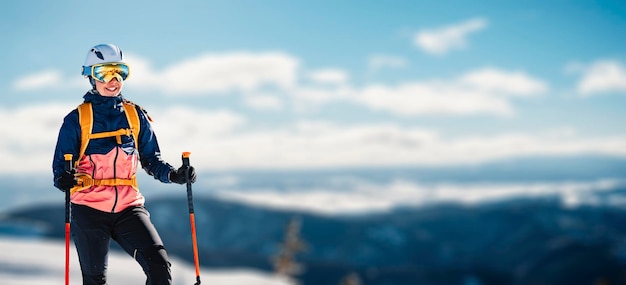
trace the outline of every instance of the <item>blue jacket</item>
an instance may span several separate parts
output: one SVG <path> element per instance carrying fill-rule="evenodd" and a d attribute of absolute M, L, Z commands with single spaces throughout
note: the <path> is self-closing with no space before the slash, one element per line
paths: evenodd
<path fill-rule="evenodd" d="M 122 178 L 129 178 L 134 175 L 136 170 L 137 158 L 145 171 L 156 179 L 166 183 L 170 182 L 168 173 L 175 169 L 170 165 L 162 160 L 157 139 L 150 125 L 147 115 L 143 109 L 137 107 L 140 123 L 139 142 L 136 148 L 133 136 L 123 136 L 121 145 L 113 137 L 90 140 L 83 157 L 78 163 L 77 172 L 82 172 L 99 179 Z M 137 189 L 127 186 L 93 186 L 92 189 L 72 194 L 72 202 L 89 206 L 105 211 L 118 212 L 129 206 L 143 204 L 143 198 Z M 117 130 L 121 128 L 129 128 L 129 124 L 125 115 L 121 95 L 114 97 L 105 97 L 91 91 L 84 95 L 84 102 L 91 102 L 93 111 L 93 124 L 92 133 L 96 133 Z M 64 154 L 72 154 L 74 161 L 78 159 L 81 141 L 81 131 L 77 109 L 73 109 L 64 119 L 59 134 L 53 160 L 54 185 L 59 188 L 58 181 L 65 165 Z M 131 201 L 117 201 L 125 197 Z M 95 199 L 99 200 L 92 205 L 88 204 Z"/>

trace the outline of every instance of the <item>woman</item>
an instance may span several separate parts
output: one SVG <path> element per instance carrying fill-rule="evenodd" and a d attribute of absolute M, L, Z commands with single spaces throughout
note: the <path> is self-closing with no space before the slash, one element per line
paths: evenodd
<path fill-rule="evenodd" d="M 77 250 L 84 284 L 106 284 L 107 257 L 111 238 L 115 241 L 141 265 L 147 277 L 146 285 L 171 284 L 171 271 L 166 251 L 144 205 L 144 198 L 138 189 L 135 177 L 138 161 L 147 173 L 162 182 L 183 184 L 196 181 L 195 168 L 183 166 L 177 169 L 162 160 L 156 137 L 150 125 L 150 118 L 143 109 L 122 97 L 123 82 L 129 77 L 129 68 L 124 62 L 122 51 L 117 46 L 109 44 L 99 44 L 90 49 L 83 67 L 83 75 L 87 77 L 93 88 L 83 96 L 85 102 L 65 117 L 59 133 L 53 161 L 54 185 L 62 191 L 71 191 L 71 234 Z M 75 169 L 68 171 L 64 169 L 64 154 L 73 154 Z"/>

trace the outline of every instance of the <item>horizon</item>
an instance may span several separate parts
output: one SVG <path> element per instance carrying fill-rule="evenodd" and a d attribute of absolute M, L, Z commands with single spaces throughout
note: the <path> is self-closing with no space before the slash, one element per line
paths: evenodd
<path fill-rule="evenodd" d="M 480 206 L 520 199 L 556 199 L 565 207 L 573 208 L 583 206 L 624 207 L 623 191 L 626 186 L 626 159 L 607 157 L 581 157 L 560 159 L 537 158 L 469 166 L 463 166 L 436 168 L 426 167 L 362 168 L 358 169 L 274 170 L 199 171 L 199 179 L 193 186 L 195 199 L 210 198 L 270 209 L 284 210 L 331 216 L 386 213 L 401 208 L 417 208 L 445 204 Z M 54 203 L 61 205 L 63 201 L 62 193 L 52 186 L 52 175 L 34 174 L 9 175 L 0 174 L 0 179 L 3 183 L 4 198 L 0 204 L 0 213 Z M 138 174 L 139 185 L 148 205 L 153 199 L 184 198 L 184 187 L 172 184 L 162 184 L 141 170 Z"/>

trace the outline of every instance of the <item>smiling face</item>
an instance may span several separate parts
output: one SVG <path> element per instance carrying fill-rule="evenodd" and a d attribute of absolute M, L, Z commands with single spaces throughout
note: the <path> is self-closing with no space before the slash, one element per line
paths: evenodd
<path fill-rule="evenodd" d="M 99 93 L 100 95 L 109 97 L 113 97 L 118 96 L 121 92 L 123 85 L 123 81 L 119 81 L 115 78 L 113 78 L 107 83 L 96 80 L 95 81 L 96 89 Z"/>

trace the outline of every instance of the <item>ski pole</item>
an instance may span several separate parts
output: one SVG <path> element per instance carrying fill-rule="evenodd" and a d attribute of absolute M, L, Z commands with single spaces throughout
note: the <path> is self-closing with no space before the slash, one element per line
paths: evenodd
<path fill-rule="evenodd" d="M 186 185 L 187 191 L 187 196 L 188 204 L 190 219 L 192 239 L 194 259 L 196 274 L 196 283 L 193 285 L 197 285 L 201 284 L 200 276 L 199 263 L 197 242 L 196 233 L 194 211 L 193 198 L 191 182 L 189 179 L 189 168 L 190 164 L 189 160 L 190 152 L 182 152 L 182 160 L 183 166 L 188 166 L 185 174 L 187 179 Z"/>
<path fill-rule="evenodd" d="M 69 285 L 69 276 L 70 254 L 70 193 L 70 189 L 65 190 L 65 285 Z M 72 154 L 64 154 L 65 164 L 65 171 L 71 171 L 73 168 L 72 160 L 73 156 Z"/>

